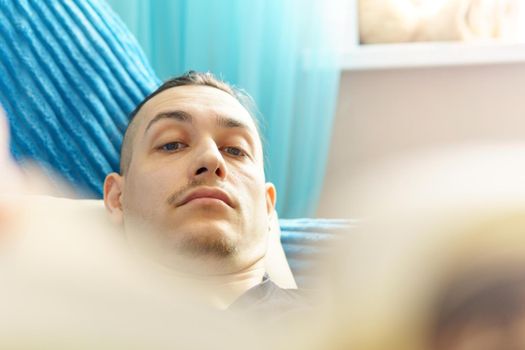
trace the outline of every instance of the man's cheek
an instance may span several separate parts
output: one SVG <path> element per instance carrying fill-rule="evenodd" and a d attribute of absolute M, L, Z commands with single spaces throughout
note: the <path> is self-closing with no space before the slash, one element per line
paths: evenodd
<path fill-rule="evenodd" d="M 142 197 L 147 196 L 152 193 L 152 191 L 159 187 L 159 180 L 155 173 L 147 172 L 142 172 L 136 171 L 133 177 L 128 178 L 129 189 L 135 196 Z"/>
<path fill-rule="evenodd" d="M 253 191 L 259 188 L 264 187 L 265 183 L 265 178 L 263 170 L 256 167 L 246 167 L 242 168 L 235 172 L 230 172 L 231 180 L 234 185 L 246 186 L 249 190 Z"/>
<path fill-rule="evenodd" d="M 123 195 L 123 201 L 125 206 L 129 211 L 134 212 L 141 212 L 139 211 L 147 212 L 153 205 L 152 201 L 157 195 L 155 192 L 157 189 L 151 184 L 139 178 L 134 178 L 127 184 L 126 189 Z"/>

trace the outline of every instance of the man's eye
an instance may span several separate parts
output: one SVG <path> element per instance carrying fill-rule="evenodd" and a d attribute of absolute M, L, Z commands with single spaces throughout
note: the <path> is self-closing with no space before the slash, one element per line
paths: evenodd
<path fill-rule="evenodd" d="M 167 152 L 173 152 L 178 151 L 186 147 L 186 146 L 184 143 L 180 142 L 169 142 L 159 147 L 159 150 Z"/>
<path fill-rule="evenodd" d="M 237 157 L 241 157 L 246 156 L 246 153 L 242 150 L 236 147 L 225 147 L 224 150 L 227 153 L 233 156 Z"/>

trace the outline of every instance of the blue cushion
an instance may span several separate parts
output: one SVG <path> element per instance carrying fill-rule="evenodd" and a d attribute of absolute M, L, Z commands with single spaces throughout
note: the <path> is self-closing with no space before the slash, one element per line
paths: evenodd
<path fill-rule="evenodd" d="M 315 288 L 316 284 L 315 275 L 315 267 L 319 265 L 319 260 L 327 257 L 323 255 L 327 250 L 322 248 L 329 247 L 338 237 L 350 230 L 358 223 L 354 220 L 338 219 L 320 219 L 304 218 L 302 219 L 280 219 L 279 222 L 281 229 L 281 241 L 289 264 L 298 286 L 301 288 Z"/>
<path fill-rule="evenodd" d="M 129 114 L 139 102 L 160 83 L 135 39 L 107 4 L 100 0 L 77 1 L 0 0 L 0 103 L 5 110 L 11 125 L 11 151 L 18 161 L 29 158 L 47 166 L 64 177 L 76 189 L 90 191 L 90 197 L 101 197 L 104 178 L 107 173 L 118 170 L 119 150 Z"/>

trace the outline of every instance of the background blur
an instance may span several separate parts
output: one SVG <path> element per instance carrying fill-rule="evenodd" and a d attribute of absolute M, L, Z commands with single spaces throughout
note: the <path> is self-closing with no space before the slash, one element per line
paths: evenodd
<path fill-rule="evenodd" d="M 338 217 L 350 215 L 344 204 L 349 200 L 348 181 L 367 166 L 408 153 L 468 143 L 523 140 L 525 127 L 525 102 L 523 95 L 525 84 L 525 48 L 523 32 L 523 1 L 492 1 L 440 0 L 434 1 L 360 0 L 361 34 L 350 36 L 342 57 L 341 78 L 326 175 L 317 215 L 323 217 Z M 395 39 L 406 42 L 408 37 L 416 38 L 418 28 L 424 28 L 430 22 L 437 26 L 432 35 L 420 36 L 417 42 L 396 43 Z M 514 28 L 509 32 L 498 28 Z M 371 43 L 359 45 L 368 39 Z"/>
<path fill-rule="evenodd" d="M 259 117 L 266 149 L 266 168 L 268 180 L 276 184 L 278 191 L 277 208 L 281 218 L 353 216 L 347 209 L 349 181 L 365 167 L 402 154 L 465 143 L 521 140 L 525 105 L 521 96 L 525 58 L 525 26 L 523 1 L 514 0 L 253 0 L 91 0 L 45 3 L 34 0 L 15 2 L 0 0 L 0 99 L 11 125 L 11 152 L 18 161 L 28 157 L 49 165 L 65 178 L 76 189 L 87 189 L 91 196 L 100 196 L 104 174 L 118 169 L 118 151 L 128 112 L 162 80 L 191 69 L 211 72 L 251 94 L 260 110 Z M 139 41 L 130 36 L 123 23 Z"/>

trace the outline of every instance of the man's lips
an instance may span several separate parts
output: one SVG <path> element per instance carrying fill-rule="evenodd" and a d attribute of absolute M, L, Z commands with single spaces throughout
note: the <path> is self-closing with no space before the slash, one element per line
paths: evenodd
<path fill-rule="evenodd" d="M 193 200 L 201 198 L 206 198 L 217 199 L 222 201 L 229 206 L 233 208 L 233 204 L 230 198 L 227 193 L 220 189 L 216 188 L 199 188 L 192 191 L 185 196 L 182 199 L 177 206 L 182 206 Z"/>

